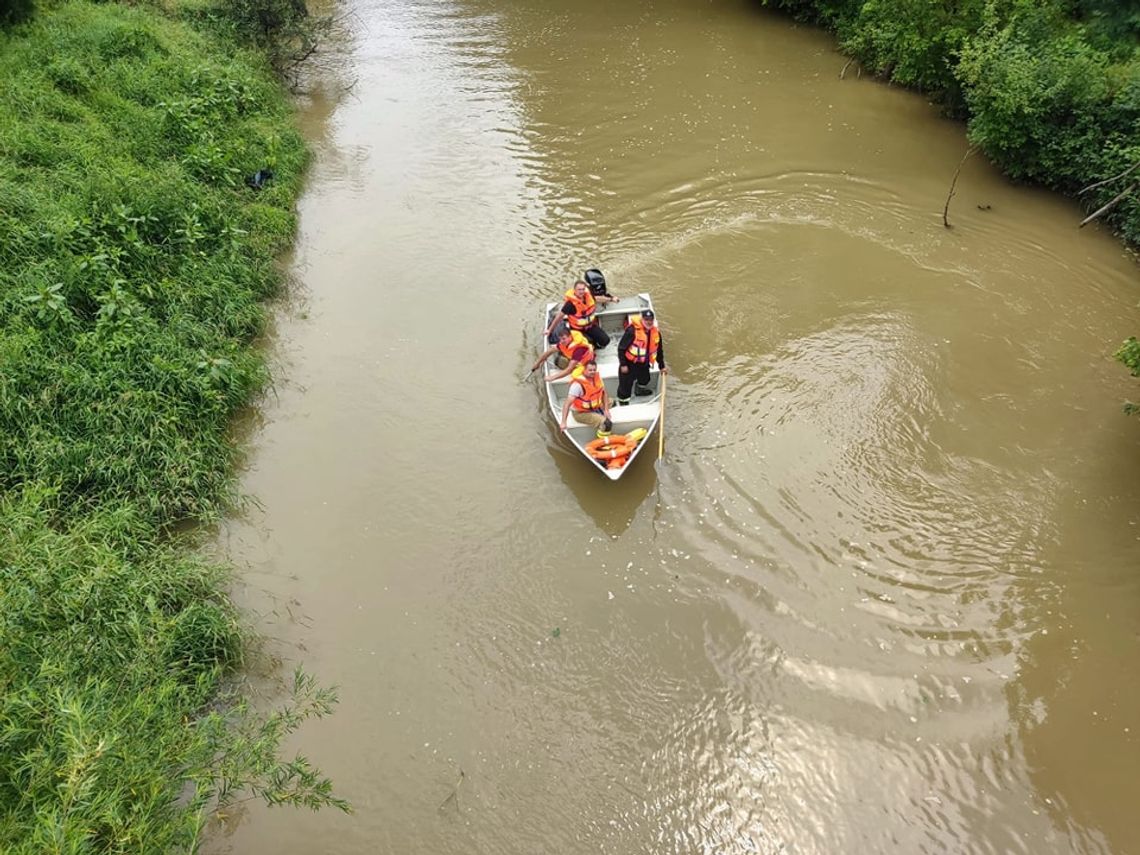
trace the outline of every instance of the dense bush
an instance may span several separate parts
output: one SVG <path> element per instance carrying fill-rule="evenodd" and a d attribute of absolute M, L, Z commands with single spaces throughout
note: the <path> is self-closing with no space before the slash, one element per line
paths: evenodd
<path fill-rule="evenodd" d="M 1063 20 L 1056 9 L 1030 7 L 1003 24 L 992 18 L 964 52 L 957 72 L 964 84 L 971 115 L 970 136 L 1014 178 L 1033 180 L 1069 193 L 1118 173 L 1140 158 L 1140 58 L 1114 61 L 1114 52 L 1096 46 L 1083 28 Z M 1113 211 L 1114 221 L 1128 239 L 1140 243 L 1140 208 L 1130 199 Z M 1090 196 L 1090 202 L 1102 204 L 1124 187 L 1110 184 Z"/>
<path fill-rule="evenodd" d="M 1134 377 L 1140 377 L 1140 342 L 1133 336 L 1126 340 L 1115 354 L 1116 358 L 1126 366 Z M 1126 413 L 1133 414 L 1140 412 L 1140 405 L 1133 402 L 1126 402 L 1124 408 Z"/>
<path fill-rule="evenodd" d="M 857 58 L 870 70 L 901 84 L 919 89 L 938 99 L 952 112 L 960 112 L 964 105 L 954 68 L 960 49 L 981 25 L 985 0 L 764 0 L 769 4 L 788 11 L 797 18 L 823 24 L 836 32 L 844 49 Z"/>
<path fill-rule="evenodd" d="M 856 16 L 844 20 L 842 35 L 844 47 L 875 71 L 901 84 L 934 94 L 954 113 L 960 109 L 962 95 L 953 71 L 955 62 L 971 34 L 976 31 L 981 20 L 983 0 L 962 0 L 956 3 L 945 0 L 868 0 L 860 6 Z"/>
<path fill-rule="evenodd" d="M 30 18 L 34 12 L 34 0 L 0 0 L 0 27 L 19 23 Z"/>
<path fill-rule="evenodd" d="M 258 723 L 236 699 L 220 696 L 222 677 L 242 659 L 243 639 L 224 591 L 225 575 L 166 535 L 178 521 L 216 516 L 230 496 L 232 448 L 225 438 L 229 420 L 265 380 L 264 366 L 252 342 L 265 323 L 260 301 L 278 285 L 273 256 L 289 243 L 305 152 L 287 105 L 262 56 L 197 33 L 149 9 L 74 0 L 0 36 L 0 533 L 0 849 L 12 853 L 159 852 L 194 849 L 205 814 L 237 786 L 251 788 L 273 802 L 338 803 L 302 758 L 287 764 L 275 759 L 281 736 L 307 713 L 325 711 L 331 698 L 302 679 L 297 687 L 302 706 Z M 259 193 L 245 186 L 245 176 L 269 165 L 277 178 Z"/>
<path fill-rule="evenodd" d="M 241 44 L 255 48 L 268 59 L 271 65 L 280 76 L 292 79 L 300 63 L 312 56 L 318 48 L 321 38 L 327 34 L 332 22 L 329 16 L 311 14 L 305 0 L 193 0 L 183 7 L 183 14 L 211 27 L 226 32 L 228 37 Z"/>

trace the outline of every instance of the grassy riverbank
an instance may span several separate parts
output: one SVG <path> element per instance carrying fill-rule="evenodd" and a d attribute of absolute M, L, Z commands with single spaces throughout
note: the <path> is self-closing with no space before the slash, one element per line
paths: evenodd
<path fill-rule="evenodd" d="M 225 675 L 241 661 L 245 639 L 225 593 L 226 571 L 202 560 L 170 532 L 177 522 L 215 518 L 232 496 L 233 448 L 225 436 L 232 416 L 266 381 L 262 357 L 252 343 L 264 325 L 262 301 L 279 286 L 274 257 L 292 241 L 296 200 L 306 155 L 286 99 L 260 54 L 244 51 L 229 39 L 224 19 L 206 6 L 145 7 L 64 1 L 0 37 L 0 531 L 0 852 L 155 852 L 192 849 L 206 813 L 230 787 L 249 786 L 274 801 L 327 802 L 327 785 L 303 762 L 280 764 L 275 757 L 280 735 L 297 722 L 292 714 L 257 723 L 231 698 L 219 697 Z M 322 710 L 330 698 L 302 683 L 300 710 Z M 260 193 L 245 186 L 244 177 L 270 165 L 276 178 Z"/>

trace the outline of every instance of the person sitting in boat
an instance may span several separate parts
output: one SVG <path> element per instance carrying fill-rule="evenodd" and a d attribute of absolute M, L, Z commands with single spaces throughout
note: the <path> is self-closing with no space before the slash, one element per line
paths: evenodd
<path fill-rule="evenodd" d="M 594 295 L 585 281 L 579 280 L 565 294 L 565 301 L 560 310 L 556 313 L 545 331 L 549 341 L 553 330 L 558 328 L 564 318 L 570 328 L 583 334 L 591 343 L 596 350 L 604 349 L 610 342 L 610 337 L 601 327 L 596 316 L 596 305 L 617 302 L 620 298 L 604 294 Z"/>
<path fill-rule="evenodd" d="M 603 381 L 598 371 L 597 361 L 591 360 L 584 364 L 580 374 L 576 374 L 569 387 L 566 400 L 563 405 L 560 422 L 560 430 L 567 431 L 568 417 L 572 412 L 575 423 L 596 428 L 598 437 L 607 436 L 612 428 L 609 398 L 605 390 Z"/>
<path fill-rule="evenodd" d="M 583 334 L 564 326 L 559 330 L 557 342 L 541 354 L 532 367 L 531 372 L 536 371 L 550 356 L 555 355 L 555 365 L 561 370 L 546 376 L 546 382 L 552 382 L 572 373 L 587 362 L 594 359 L 594 349 Z"/>
<path fill-rule="evenodd" d="M 618 344 L 619 368 L 619 379 L 616 398 L 618 406 L 629 405 L 631 393 L 641 396 L 654 394 L 650 387 L 650 365 L 655 361 L 663 374 L 668 374 L 660 333 L 652 310 L 646 309 L 639 315 L 630 316 L 628 325 Z"/>

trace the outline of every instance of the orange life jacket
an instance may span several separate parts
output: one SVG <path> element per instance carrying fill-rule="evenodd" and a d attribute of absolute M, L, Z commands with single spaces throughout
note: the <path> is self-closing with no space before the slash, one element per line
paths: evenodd
<path fill-rule="evenodd" d="M 572 398 L 571 406 L 578 412 L 588 412 L 599 411 L 603 410 L 604 382 L 600 374 L 595 373 L 592 383 L 584 373 L 575 377 L 575 382 L 581 385 L 583 391 L 581 397 Z"/>
<path fill-rule="evenodd" d="M 650 363 L 656 359 L 660 341 L 660 334 L 656 325 L 648 329 L 638 317 L 631 322 L 634 332 L 633 338 L 625 354 L 627 361 L 634 363 Z"/>
<path fill-rule="evenodd" d="M 571 341 L 565 348 L 560 340 L 557 345 L 559 351 L 566 359 L 571 360 L 575 351 L 585 346 L 588 353 L 580 362 L 584 364 L 594 359 L 594 353 L 593 348 L 588 339 L 576 330 L 570 330 Z"/>
<path fill-rule="evenodd" d="M 575 314 L 566 318 L 572 329 L 581 330 L 586 329 L 594 322 L 596 302 L 593 295 L 587 290 L 585 298 L 580 300 L 572 287 L 565 295 L 566 300 L 574 306 Z"/>

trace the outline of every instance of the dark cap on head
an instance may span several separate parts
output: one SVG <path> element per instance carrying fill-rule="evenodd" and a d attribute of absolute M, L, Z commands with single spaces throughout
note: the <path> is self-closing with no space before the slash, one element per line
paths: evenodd
<path fill-rule="evenodd" d="M 654 320 L 655 316 L 654 312 L 650 309 L 646 309 L 641 312 L 641 318 L 648 320 Z"/>

